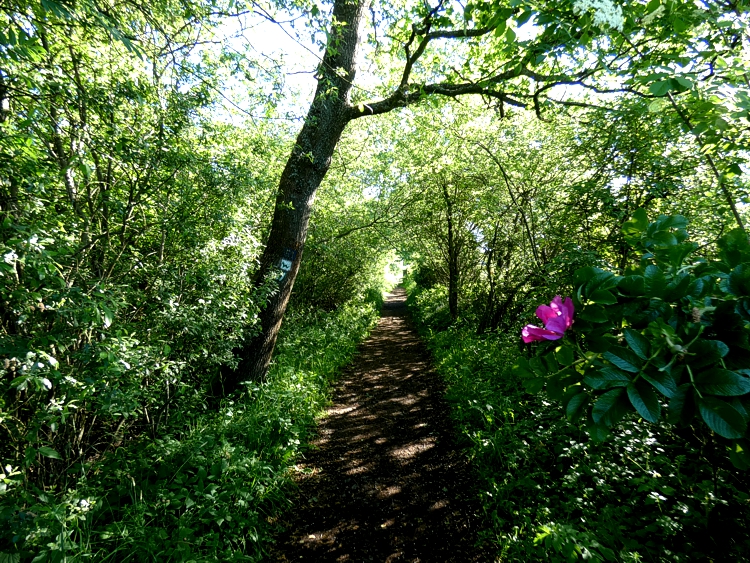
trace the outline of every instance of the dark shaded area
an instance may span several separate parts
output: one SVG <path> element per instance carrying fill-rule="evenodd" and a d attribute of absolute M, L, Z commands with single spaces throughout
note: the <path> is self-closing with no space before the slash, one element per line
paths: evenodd
<path fill-rule="evenodd" d="M 299 491 L 294 505 L 281 523 L 286 531 L 280 535 L 267 560 L 285 562 L 482 562 L 493 560 L 477 543 L 479 503 L 472 492 L 472 477 L 467 463 L 452 438 L 448 407 L 443 398 L 443 385 L 438 375 L 430 369 L 428 354 L 407 319 L 404 290 L 398 288 L 387 300 L 378 326 L 361 348 L 361 353 L 336 385 L 333 404 L 320 424 L 315 446 L 299 466 Z"/>

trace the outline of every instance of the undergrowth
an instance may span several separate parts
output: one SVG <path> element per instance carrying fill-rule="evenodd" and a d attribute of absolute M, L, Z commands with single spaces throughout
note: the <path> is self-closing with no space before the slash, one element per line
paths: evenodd
<path fill-rule="evenodd" d="M 559 403 L 526 392 L 520 380 L 510 372 L 514 361 L 524 353 L 519 334 L 478 334 L 469 326 L 447 326 L 447 298 L 437 289 L 422 291 L 410 286 L 409 303 L 413 316 L 433 355 L 436 367 L 448 384 L 447 395 L 458 430 L 480 478 L 480 489 L 486 520 L 485 538 L 497 545 L 498 561 L 639 561 L 662 562 L 747 560 L 750 550 L 748 476 L 734 468 L 717 448 L 710 433 L 697 428 L 679 430 L 668 425 L 648 425 L 631 416 L 614 429 L 614 436 L 604 443 L 592 443 L 583 429 L 568 422 Z"/>
<path fill-rule="evenodd" d="M 42 491 L 21 488 L 9 469 L 0 475 L 0 560 L 16 562 L 129 561 L 260 561 L 272 527 L 270 517 L 287 507 L 290 490 L 289 470 L 305 444 L 308 430 L 327 402 L 327 386 L 338 369 L 346 364 L 377 318 L 376 304 L 369 302 L 344 305 L 333 313 L 309 312 L 290 314 L 280 336 L 276 356 L 266 384 L 250 386 L 243 400 L 225 402 L 217 412 L 181 413 L 167 432 L 154 439 L 146 436 L 76 468 L 65 490 Z"/>

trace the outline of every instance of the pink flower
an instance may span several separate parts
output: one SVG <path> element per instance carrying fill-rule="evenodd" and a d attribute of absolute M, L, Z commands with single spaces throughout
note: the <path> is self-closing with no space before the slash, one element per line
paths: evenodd
<path fill-rule="evenodd" d="M 571 298 L 567 297 L 563 303 L 561 296 L 557 295 L 552 301 L 549 306 L 545 305 L 541 305 L 537 308 L 536 313 L 537 317 L 544 323 L 545 328 L 540 328 L 533 325 L 526 325 L 522 330 L 522 338 L 525 343 L 529 343 L 534 341 L 555 340 L 562 338 L 566 330 L 571 327 L 573 323 L 574 307 Z"/>

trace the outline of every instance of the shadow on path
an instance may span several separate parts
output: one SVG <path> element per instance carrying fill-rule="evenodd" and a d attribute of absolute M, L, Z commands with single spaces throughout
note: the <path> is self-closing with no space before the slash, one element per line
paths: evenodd
<path fill-rule="evenodd" d="M 463 563 L 492 561 L 484 551 L 475 547 L 479 505 L 469 497 L 472 486 L 469 468 L 452 440 L 448 407 L 443 400 L 443 386 L 439 376 L 431 370 L 427 352 L 408 321 L 403 288 L 397 288 L 386 302 L 378 325 L 360 349 L 360 353 L 335 386 L 333 404 L 320 422 L 314 448 L 300 465 L 299 490 L 295 504 L 282 523 L 287 531 L 279 537 L 267 560 L 285 562 L 359 562 Z"/>

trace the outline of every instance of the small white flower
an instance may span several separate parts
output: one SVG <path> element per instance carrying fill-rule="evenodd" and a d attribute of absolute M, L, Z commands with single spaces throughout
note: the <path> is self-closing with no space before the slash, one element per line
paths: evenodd
<path fill-rule="evenodd" d="M 624 23 L 624 18 L 621 7 L 615 4 L 610 0 L 573 0 L 574 13 L 579 14 L 583 14 L 591 10 L 595 11 L 593 19 L 595 25 L 602 26 L 606 26 L 617 30 L 622 31 Z"/>

